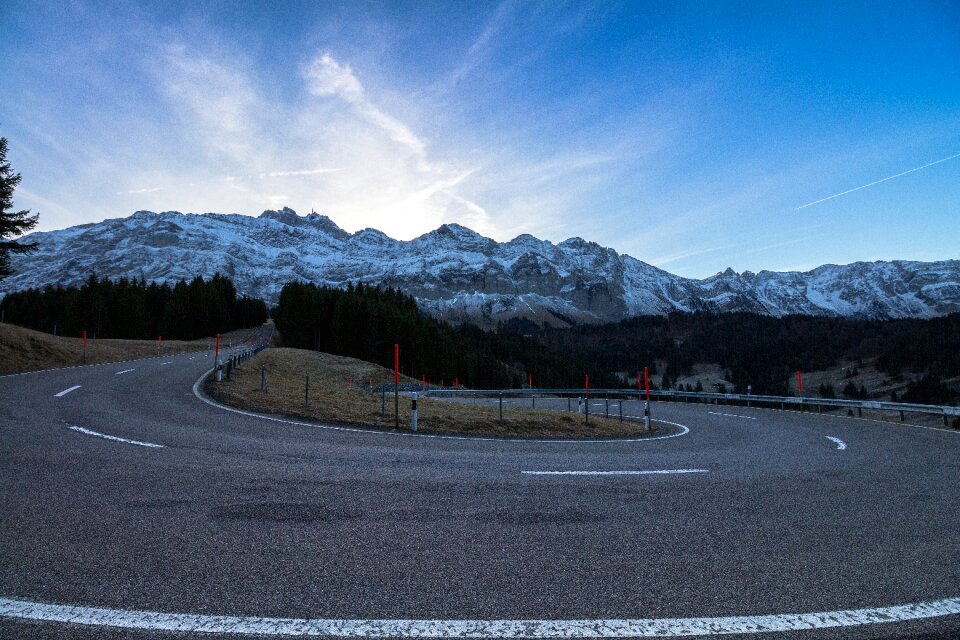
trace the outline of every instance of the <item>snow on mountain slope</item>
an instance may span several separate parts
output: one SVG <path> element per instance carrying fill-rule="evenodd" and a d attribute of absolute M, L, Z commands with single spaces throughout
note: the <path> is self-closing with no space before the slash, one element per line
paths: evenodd
<path fill-rule="evenodd" d="M 685 279 L 578 237 L 556 244 L 525 234 L 503 244 L 451 223 L 410 241 L 397 241 L 374 229 L 346 233 L 325 215 L 300 216 L 287 208 L 253 217 L 235 214 L 190 214 L 138 211 L 129 217 L 30 235 L 25 240 L 39 243 L 37 253 L 12 257 L 15 274 L 0 283 L 0 292 L 57 284 L 79 284 L 92 273 L 109 278 L 127 277 L 170 282 L 220 272 L 232 278 L 240 292 L 275 301 L 284 283 L 297 279 L 335 287 L 358 281 L 400 288 L 416 297 L 427 312 L 456 321 L 469 320 L 488 326 L 516 317 L 561 325 L 573 322 L 602 322 L 640 314 L 664 314 L 674 310 L 747 311 L 778 316 L 795 313 L 871 318 L 930 317 L 960 311 L 960 260 L 927 263 L 901 261 L 822 266 L 808 272 L 723 272 L 704 280 Z"/>

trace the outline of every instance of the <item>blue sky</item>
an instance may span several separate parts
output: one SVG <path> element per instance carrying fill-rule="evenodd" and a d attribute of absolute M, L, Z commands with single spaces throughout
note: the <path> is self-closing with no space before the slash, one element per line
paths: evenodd
<path fill-rule="evenodd" d="M 555 241 L 578 235 L 681 275 L 701 278 L 723 270 L 790 270 L 862 260 L 960 258 L 960 145 L 960 5 L 954 1 L 778 3 L 694 2 L 407 2 L 397 3 L 85 2 L 0 2 L 0 134 L 10 141 L 9 159 L 23 178 L 14 203 L 40 213 L 42 231 L 126 215 L 140 209 L 256 214 L 280 206 L 325 213 L 348 231 L 374 226 L 397 238 L 412 238 L 447 222 L 457 222 L 502 241 L 526 232 Z"/>

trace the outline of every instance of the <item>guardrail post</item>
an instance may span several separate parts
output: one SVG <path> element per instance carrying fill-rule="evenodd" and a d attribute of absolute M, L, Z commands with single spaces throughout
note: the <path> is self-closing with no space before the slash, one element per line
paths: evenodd
<path fill-rule="evenodd" d="M 903 409 L 899 411 L 901 422 L 903 422 L 905 421 L 905 417 Z"/>
<path fill-rule="evenodd" d="M 503 395 L 501 391 L 499 394 L 499 422 L 500 426 L 503 426 Z"/>
<path fill-rule="evenodd" d="M 861 419 L 863 415 L 862 412 L 862 407 L 859 407 L 857 408 L 858 412 L 858 417 L 861 417 Z"/>
<path fill-rule="evenodd" d="M 567 409 L 569 413 L 571 410 L 571 398 L 568 396 L 567 400 L 568 407 Z"/>
<path fill-rule="evenodd" d="M 609 417 L 609 399 L 605 397 L 605 418 L 608 419 Z"/>
<path fill-rule="evenodd" d="M 531 397 L 532 401 L 532 408 L 535 409 L 535 395 Z"/>
<path fill-rule="evenodd" d="M 619 420 L 622 424 L 623 420 L 623 401 L 622 399 L 618 402 L 619 410 Z"/>

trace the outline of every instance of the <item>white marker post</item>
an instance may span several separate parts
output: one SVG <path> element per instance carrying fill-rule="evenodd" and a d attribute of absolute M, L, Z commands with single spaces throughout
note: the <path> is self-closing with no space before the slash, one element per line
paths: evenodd
<path fill-rule="evenodd" d="M 417 392 L 412 392 L 412 408 L 411 421 L 412 431 L 417 433 L 418 427 L 418 413 L 417 404 L 418 396 Z"/>
<path fill-rule="evenodd" d="M 644 431 L 649 433 L 650 429 L 650 408 L 648 400 L 644 406 L 644 412 L 643 416 L 644 424 Z"/>

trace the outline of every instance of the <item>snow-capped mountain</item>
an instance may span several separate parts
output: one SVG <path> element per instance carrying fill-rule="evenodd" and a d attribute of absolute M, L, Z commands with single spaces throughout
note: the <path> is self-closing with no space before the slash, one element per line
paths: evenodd
<path fill-rule="evenodd" d="M 232 278 L 240 292 L 275 302 L 284 283 L 295 279 L 338 287 L 357 281 L 399 288 L 416 297 L 424 310 L 452 321 L 470 320 L 487 326 L 516 317 L 555 324 L 611 321 L 638 314 L 664 314 L 674 310 L 747 311 L 778 316 L 796 313 L 871 318 L 930 317 L 960 311 L 960 259 L 929 263 L 902 261 L 825 265 L 808 272 L 724 272 L 702 280 L 683 278 L 577 237 L 555 244 L 525 234 L 502 244 L 453 223 L 409 241 L 397 241 L 372 228 L 348 234 L 323 214 L 301 216 L 286 208 L 253 217 L 235 214 L 190 214 L 138 211 L 129 217 L 29 235 L 24 240 L 38 243 L 38 252 L 13 258 L 14 275 L 0 282 L 0 293 L 51 284 L 77 285 L 94 272 L 100 277 L 122 277 L 171 282 L 220 272 Z"/>

